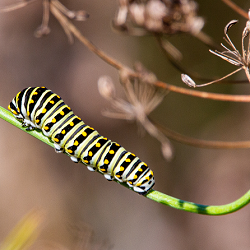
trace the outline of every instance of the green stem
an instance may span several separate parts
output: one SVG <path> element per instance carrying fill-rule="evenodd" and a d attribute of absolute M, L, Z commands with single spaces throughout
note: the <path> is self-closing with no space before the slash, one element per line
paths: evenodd
<path fill-rule="evenodd" d="M 0 118 L 1 118 L 6 121 L 18 128 L 33 136 L 38 139 L 52 147 L 54 147 L 54 146 L 50 139 L 42 134 L 43 133 L 38 130 L 27 131 L 25 127 L 22 127 L 22 123 L 15 118 L 10 111 L 7 110 L 0 106 Z"/>
<path fill-rule="evenodd" d="M 236 211 L 240 209 L 246 205 L 250 202 L 250 190 L 245 194 L 237 200 L 231 203 L 224 205 L 213 206 L 207 205 L 203 205 L 190 202 L 181 200 L 162 193 L 158 191 L 152 190 L 148 192 L 149 193 L 144 196 L 156 202 L 172 207 L 176 209 L 183 210 L 189 212 L 208 215 L 219 215 L 228 214 Z M 16 119 L 12 114 L 12 113 L 0 106 L 0 118 L 1 118 L 29 134 L 42 141 L 52 147 L 54 146 L 50 139 L 43 135 L 42 132 L 34 130 L 32 131 L 28 131 L 22 126 L 21 122 Z M 124 186 L 128 188 L 127 184 L 121 183 Z"/>
<path fill-rule="evenodd" d="M 250 190 L 237 200 L 231 203 L 223 205 L 214 206 L 197 204 L 192 202 L 185 201 L 162 193 L 158 191 L 152 190 L 146 196 L 146 197 L 162 204 L 167 205 L 176 209 L 183 210 L 189 212 L 208 215 L 222 215 L 231 213 L 236 211 L 240 209 L 246 205 L 250 202 Z"/>

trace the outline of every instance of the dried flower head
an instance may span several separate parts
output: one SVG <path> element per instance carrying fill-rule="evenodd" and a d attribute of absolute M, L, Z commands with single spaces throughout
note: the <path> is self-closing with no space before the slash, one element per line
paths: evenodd
<path fill-rule="evenodd" d="M 101 77 L 98 82 L 98 86 L 100 94 L 112 104 L 113 110 L 106 110 L 103 114 L 109 117 L 118 119 L 133 120 L 142 126 L 150 135 L 154 137 L 161 142 L 162 146 L 162 151 L 165 158 L 169 160 L 172 156 L 172 148 L 168 139 L 156 127 L 156 126 L 151 123 L 147 116 L 161 103 L 167 92 L 164 90 L 156 88 L 155 86 L 151 84 L 157 80 L 156 76 L 152 73 L 143 68 L 141 64 L 137 64 L 135 68 L 136 72 L 142 77 L 136 78 L 131 79 L 131 77 L 125 69 L 120 72 L 120 79 L 124 87 L 125 93 L 128 101 L 121 99 L 116 97 L 114 89 L 114 85 L 112 81 L 109 77 L 105 76 Z"/>
<path fill-rule="evenodd" d="M 189 0 L 179 0 L 175 1 L 171 0 L 119 0 L 120 5 L 117 14 L 113 22 L 114 27 L 118 30 L 127 32 L 133 35 L 143 35 L 148 33 L 152 33 L 174 34 L 180 32 L 184 32 L 196 34 L 201 30 L 204 24 L 203 18 L 197 16 L 197 5 L 195 1 Z"/>
<path fill-rule="evenodd" d="M 198 85 L 188 76 L 183 74 L 182 77 L 182 81 L 190 87 L 201 87 L 209 85 L 220 81 L 234 74 L 243 69 L 244 70 L 248 80 L 250 83 L 250 75 L 249 71 L 250 61 L 250 38 L 249 34 L 250 30 L 250 9 L 248 13 L 249 19 L 246 23 L 246 25 L 242 33 L 242 37 L 241 41 L 242 45 L 242 55 L 237 49 L 231 40 L 228 34 L 229 29 L 233 26 L 239 21 L 237 20 L 232 20 L 225 26 L 224 31 L 225 36 L 224 39 L 227 43 L 229 46 L 229 48 L 225 46 L 225 45 L 221 43 L 221 45 L 225 50 L 221 52 L 216 50 L 215 51 L 211 50 L 209 50 L 211 53 L 219 57 L 233 65 L 237 66 L 238 68 L 234 71 L 219 79 L 206 83 Z M 246 49 L 245 47 L 245 38 L 247 38 L 247 36 L 249 37 L 247 45 Z"/>
<path fill-rule="evenodd" d="M 73 19 L 79 21 L 84 21 L 88 18 L 88 14 L 84 11 L 83 10 L 77 11 L 72 11 L 68 9 L 58 0 L 42 0 L 43 6 L 43 17 L 41 26 L 36 29 L 35 34 L 36 37 L 39 37 L 50 34 L 49 21 L 50 13 L 54 8 L 54 10 L 59 12 L 65 16 L 70 19 Z M 38 0 L 23 0 L 21 1 L 16 3 L 0 9 L 0 12 L 7 12 L 15 10 L 26 6 L 31 3 L 32 3 Z M 59 20 L 59 21 L 68 37 L 70 43 L 74 42 L 73 41 L 73 37 L 66 24 Z"/>
<path fill-rule="evenodd" d="M 130 120 L 143 120 L 143 117 L 149 115 L 161 102 L 165 96 L 166 92 L 165 90 L 156 88 L 155 86 L 151 84 L 157 80 L 156 76 L 152 73 L 145 70 L 140 64 L 136 64 L 136 72 L 140 74 L 141 78 L 133 78 L 133 80 L 125 69 L 120 72 L 120 79 L 124 87 L 125 93 L 127 98 L 129 102 L 116 98 L 114 85 L 110 77 L 104 76 L 99 79 L 98 84 L 99 91 L 102 96 L 109 101 L 111 101 L 112 107 L 118 112 L 106 112 L 105 114 L 112 117 L 120 118 Z"/>

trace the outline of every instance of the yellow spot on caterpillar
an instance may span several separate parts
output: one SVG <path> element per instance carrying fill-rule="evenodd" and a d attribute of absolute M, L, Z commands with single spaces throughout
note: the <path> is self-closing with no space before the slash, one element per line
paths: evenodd
<path fill-rule="evenodd" d="M 74 152 L 70 149 L 67 149 L 67 152 L 71 154 Z"/>
<path fill-rule="evenodd" d="M 71 121 L 69 125 L 72 126 L 74 126 L 74 122 Z"/>
<path fill-rule="evenodd" d="M 34 100 L 32 99 L 31 98 L 30 103 L 34 103 Z"/>
<path fill-rule="evenodd" d="M 89 129 L 94 130 L 94 128 L 90 127 L 89 128 Z"/>
<path fill-rule="evenodd" d="M 37 119 L 34 121 L 38 124 L 40 121 L 41 120 Z"/>
<path fill-rule="evenodd" d="M 107 138 L 105 137 L 102 139 L 107 140 Z"/>
<path fill-rule="evenodd" d="M 60 96 L 58 94 L 57 97 L 58 98 L 60 99 Z"/>
<path fill-rule="evenodd" d="M 10 105 L 8 105 L 8 109 L 11 111 Z"/>
<path fill-rule="evenodd" d="M 91 151 L 89 151 L 88 154 L 91 158 L 93 156 L 93 152 Z"/>
<path fill-rule="evenodd" d="M 20 108 L 18 107 L 17 109 L 20 114 Z"/>
<path fill-rule="evenodd" d="M 132 181 L 127 182 L 132 185 Z"/>
<path fill-rule="evenodd" d="M 17 115 L 18 114 L 15 110 L 11 111 L 13 112 L 13 114 Z"/>
<path fill-rule="evenodd" d="M 120 168 L 120 171 L 124 171 L 124 167 L 122 165 Z"/>
<path fill-rule="evenodd" d="M 37 95 L 38 93 L 39 92 L 34 92 L 33 95 Z"/>
<path fill-rule="evenodd" d="M 45 125 L 44 130 L 49 130 L 49 128 L 50 127 L 46 126 Z"/>
<path fill-rule="evenodd" d="M 137 179 L 139 177 L 136 175 L 134 175 L 134 179 Z"/>
<path fill-rule="evenodd" d="M 70 110 L 72 109 L 68 106 L 67 105 L 68 110 Z"/>
<path fill-rule="evenodd" d="M 63 110 L 62 112 L 61 110 L 60 115 L 64 116 L 64 114 L 65 114 Z"/>
<path fill-rule="evenodd" d="M 49 103 L 53 104 L 56 103 L 52 100 L 51 99 Z"/>
<path fill-rule="evenodd" d="M 118 174 L 116 174 L 116 177 L 120 178 L 121 176 Z"/>
<path fill-rule="evenodd" d="M 28 110 L 27 113 L 28 117 L 30 114 L 30 112 Z"/>
<path fill-rule="evenodd" d="M 132 161 L 128 158 L 124 161 L 126 162 L 130 162 Z"/>
<path fill-rule="evenodd" d="M 79 143 L 76 139 L 74 142 L 74 146 L 78 146 L 79 144 Z"/>
<path fill-rule="evenodd" d="M 46 113 L 47 109 L 46 111 L 45 107 L 42 111 L 43 114 Z"/>
<path fill-rule="evenodd" d="M 117 143 L 115 145 L 117 146 L 121 146 Z"/>
<path fill-rule="evenodd" d="M 133 153 L 130 154 L 135 157 L 135 154 Z"/>
<path fill-rule="evenodd" d="M 56 123 L 56 118 L 53 118 L 52 121 L 52 123 Z"/>
<path fill-rule="evenodd" d="M 59 139 L 58 138 L 54 138 L 55 143 L 56 142 L 59 142 Z"/>
<path fill-rule="evenodd" d="M 85 131 L 81 134 L 85 137 L 87 136 L 87 133 Z"/>
<path fill-rule="evenodd" d="M 110 154 L 114 154 L 115 153 L 114 150 L 110 150 L 109 153 Z"/>
<path fill-rule="evenodd" d="M 99 143 L 100 142 L 96 143 L 96 147 L 98 148 L 102 145 Z"/>
<path fill-rule="evenodd" d="M 105 163 L 106 165 L 110 163 L 109 162 L 106 158 L 104 161 L 104 165 Z"/>
<path fill-rule="evenodd" d="M 142 172 L 143 170 L 141 167 L 138 171 Z"/>
<path fill-rule="evenodd" d="M 85 163 L 89 163 L 89 161 L 88 160 L 84 160 Z"/>
<path fill-rule="evenodd" d="M 63 130 L 62 129 L 61 134 L 65 134 L 66 132 L 67 131 Z"/>
<path fill-rule="evenodd" d="M 106 171 L 106 169 L 102 168 L 99 169 L 104 172 Z"/>

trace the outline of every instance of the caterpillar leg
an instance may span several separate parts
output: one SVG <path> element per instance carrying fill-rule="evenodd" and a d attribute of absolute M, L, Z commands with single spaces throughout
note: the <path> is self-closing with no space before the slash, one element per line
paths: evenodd
<path fill-rule="evenodd" d="M 26 127 L 26 131 L 31 131 L 35 129 L 35 126 L 29 122 L 25 122 L 27 121 L 25 119 L 22 123 L 22 127 Z"/>
<path fill-rule="evenodd" d="M 35 129 L 36 127 L 36 126 L 33 122 L 28 119 L 25 118 L 20 120 L 22 120 L 22 127 L 28 127 L 26 129 L 27 131 L 31 131 Z"/>
<path fill-rule="evenodd" d="M 57 153 L 61 153 L 65 150 L 61 147 L 59 146 L 61 145 L 59 145 L 55 143 L 54 142 L 55 152 Z"/>
<path fill-rule="evenodd" d="M 88 164 L 87 168 L 88 170 L 93 172 L 96 171 L 96 168 L 92 166 L 89 166 Z"/>
<path fill-rule="evenodd" d="M 114 179 L 111 175 L 107 174 L 104 174 L 104 176 L 108 181 L 112 181 Z"/>
<path fill-rule="evenodd" d="M 147 193 L 148 192 L 143 189 L 139 187 L 133 187 L 133 190 L 138 193 L 138 194 L 143 195 Z"/>
<path fill-rule="evenodd" d="M 30 131 L 34 130 L 34 127 L 32 126 L 28 126 L 28 127 L 27 126 L 27 125 L 22 124 L 24 125 L 21 126 L 25 127 L 27 127 L 27 128 L 26 129 L 26 131 Z"/>
<path fill-rule="evenodd" d="M 74 156 L 71 156 L 70 159 L 75 163 L 79 163 L 80 160 L 81 159 Z"/>

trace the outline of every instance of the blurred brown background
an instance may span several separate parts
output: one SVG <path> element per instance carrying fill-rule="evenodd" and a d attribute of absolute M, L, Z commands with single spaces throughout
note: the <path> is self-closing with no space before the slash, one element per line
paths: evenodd
<path fill-rule="evenodd" d="M 109 248 L 123 250 L 134 249 L 209 250 L 213 249 L 244 250 L 250 249 L 250 212 L 248 206 L 237 212 L 226 216 L 213 217 L 188 213 L 167 207 L 140 196 L 115 183 L 105 181 L 101 175 L 89 171 L 82 165 L 73 164 L 65 155 L 55 154 L 53 149 L 17 129 L 0 119 L 0 205 L 0 242 L 4 239 L 21 217 L 33 208 L 42 208 L 46 215 L 39 239 L 33 249 L 47 249 L 45 242 L 58 244 L 54 249 L 74 249 L 79 239 L 76 235 L 76 227 L 85 234 L 86 241 L 91 239 L 91 243 L 83 249 L 105 249 Z M 175 152 L 175 159 L 168 164 L 162 157 L 159 142 L 147 135 L 140 138 L 136 124 L 107 118 L 101 115 L 101 111 L 111 106 L 99 94 L 97 87 L 98 78 L 103 75 L 110 75 L 116 84 L 117 92 L 123 96 L 116 70 L 104 62 L 77 41 L 73 45 L 69 45 L 63 30 L 53 16 L 50 21 L 51 35 L 37 40 L 33 35 L 35 29 L 40 25 L 42 17 L 42 5 L 39 1 L 23 8 L 9 13 L 0 13 L 0 105 L 6 107 L 17 92 L 28 86 L 45 86 L 61 96 L 68 105 L 87 123 L 109 138 L 120 143 L 127 149 L 135 153 L 153 169 L 156 180 L 155 189 L 181 199 L 203 204 L 217 205 L 229 203 L 237 199 L 249 189 L 250 169 L 249 149 L 241 150 L 223 150 L 199 149 L 174 142 Z M 250 104 L 228 103 L 212 101 L 170 93 L 159 107 L 150 116 L 170 128 L 187 135 L 203 139 L 218 140 L 250 140 Z M 172 84 L 183 86 L 180 77 L 180 72 L 173 68 L 161 52 L 154 38 L 149 37 L 143 38 L 123 36 L 113 32 L 111 28 L 111 21 L 117 8 L 117 2 L 113 0 L 93 1 L 60 1 L 70 9 L 85 9 L 91 16 L 86 22 L 75 22 L 85 36 L 89 38 L 93 43 L 113 57 L 131 67 L 135 61 L 140 61 L 157 75 L 159 79 Z M 183 52 L 183 64 L 205 77 L 223 76 L 236 68 L 210 54 L 207 47 L 193 37 L 186 35 L 177 35 L 168 39 Z M 220 1 L 212 1 L 199 1 L 199 15 L 204 17 L 206 22 L 203 31 L 213 37 L 216 42 L 222 42 L 224 26 L 232 19 L 240 19 L 239 23 L 230 30 L 230 37 L 240 49 L 241 36 L 246 20 L 235 13 Z M 240 94 L 249 94 L 249 84 L 229 85 L 222 84 L 202 89 L 209 91 Z M 249 7 L 249 1 L 236 1 L 246 11 Z M 244 74 L 238 73 L 236 79 L 245 79 Z M 12 1 L 2 1 L 0 5 L 8 4 Z"/>

